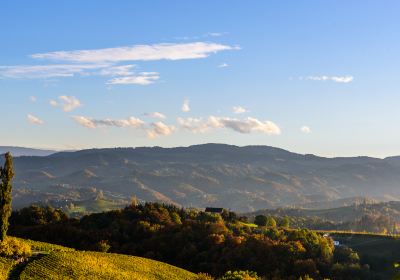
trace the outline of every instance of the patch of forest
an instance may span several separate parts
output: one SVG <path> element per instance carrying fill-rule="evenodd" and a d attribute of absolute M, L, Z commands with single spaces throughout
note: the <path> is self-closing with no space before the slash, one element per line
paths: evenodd
<path fill-rule="evenodd" d="M 335 247 L 331 238 L 308 229 L 290 229 L 285 225 L 254 226 L 248 223 L 246 218 L 225 210 L 220 214 L 205 213 L 196 209 L 187 209 L 157 203 L 133 204 L 123 209 L 88 215 L 80 219 L 70 218 L 62 211 L 49 207 L 30 206 L 13 213 L 10 220 L 10 234 L 21 237 L 58 244 L 82 250 L 91 250 L 140 256 L 157 260 L 195 272 L 208 273 L 214 277 L 219 277 L 228 271 L 246 270 L 253 271 L 267 279 L 297 279 L 307 277 L 314 279 L 374 279 L 374 274 L 366 263 L 361 263 L 358 253 L 347 247 Z"/>

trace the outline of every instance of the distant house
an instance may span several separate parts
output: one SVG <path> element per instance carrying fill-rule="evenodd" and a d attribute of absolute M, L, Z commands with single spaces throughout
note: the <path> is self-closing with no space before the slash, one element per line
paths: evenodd
<path fill-rule="evenodd" d="M 210 207 L 206 207 L 205 212 L 207 213 L 211 213 L 222 214 L 222 213 L 224 209 L 222 208 L 216 208 Z"/>

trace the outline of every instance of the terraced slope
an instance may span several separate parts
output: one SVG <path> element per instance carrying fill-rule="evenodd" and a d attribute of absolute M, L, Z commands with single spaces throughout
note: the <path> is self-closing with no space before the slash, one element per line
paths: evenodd
<path fill-rule="evenodd" d="M 166 279 L 170 280 L 177 279 L 196 279 L 196 275 L 188 271 L 163 263 L 143 258 L 123 255 L 93 252 L 85 252 L 74 251 L 70 252 L 53 252 L 29 263 L 25 268 L 20 275 L 20 279 L 101 279 L 138 279 L 161 280 Z"/>

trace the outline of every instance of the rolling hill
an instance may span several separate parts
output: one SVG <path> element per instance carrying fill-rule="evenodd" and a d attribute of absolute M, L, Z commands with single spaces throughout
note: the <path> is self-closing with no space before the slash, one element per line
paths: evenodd
<path fill-rule="evenodd" d="M 190 207 L 220 206 L 241 212 L 247 212 L 259 209 L 312 204 L 317 205 L 334 204 L 335 200 L 350 206 L 353 199 L 358 200 L 360 196 L 367 196 L 381 201 L 396 200 L 400 197 L 400 158 L 394 157 L 383 159 L 367 157 L 329 158 L 293 153 L 282 149 L 266 146 L 246 146 L 242 147 L 220 144 L 207 144 L 187 147 L 167 148 L 156 147 L 99 149 L 84 150 L 75 152 L 62 152 L 43 157 L 16 157 L 14 162 L 16 170 L 14 206 L 19 207 L 35 201 L 43 201 L 68 202 L 91 198 L 82 194 L 86 189 L 95 188 L 102 191 L 107 199 L 123 199 L 129 201 L 131 196 L 135 196 L 140 200 L 157 201 Z"/>
<path fill-rule="evenodd" d="M 349 222 L 360 219 L 366 215 L 387 216 L 394 220 L 396 223 L 400 223 L 400 202 L 396 201 L 392 201 L 390 202 L 356 204 L 348 206 L 326 209 L 315 209 L 293 208 L 268 209 L 260 210 L 248 214 L 249 217 L 253 217 L 257 215 L 261 215 L 282 217 L 286 216 L 293 217 L 297 217 L 318 218 L 338 223 L 345 222 Z"/>
<path fill-rule="evenodd" d="M 12 260 L 0 257 L 0 279 L 24 279 L 28 280 L 37 279 L 136 279 L 160 280 L 197 279 L 195 274 L 168 264 L 144 258 L 117 254 L 107 253 L 76 251 L 72 249 L 42 242 L 28 241 L 34 251 L 38 253 L 25 263 L 18 264 Z"/>

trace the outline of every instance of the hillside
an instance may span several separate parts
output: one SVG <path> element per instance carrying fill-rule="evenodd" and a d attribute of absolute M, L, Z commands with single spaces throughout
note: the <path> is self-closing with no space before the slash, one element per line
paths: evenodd
<path fill-rule="evenodd" d="M 273 210 L 269 209 L 259 210 L 255 212 L 247 214 L 247 216 L 252 217 L 259 215 L 264 215 L 269 216 L 269 215 L 281 217 L 287 216 L 294 217 L 305 217 L 318 218 L 335 222 L 350 222 L 361 218 L 366 215 L 388 216 L 400 224 L 400 202 L 396 201 L 392 201 L 390 202 L 374 203 L 356 204 L 349 206 L 327 209 L 315 209 L 293 208 L 282 208 Z"/>
<path fill-rule="evenodd" d="M 202 207 L 209 206 L 220 206 L 242 212 L 253 211 L 259 209 L 281 207 L 296 205 L 323 205 L 337 200 L 350 205 L 352 201 L 366 196 L 379 200 L 397 200 L 400 196 L 400 161 L 397 157 L 384 159 L 365 157 L 341 158 L 328 158 L 293 153 L 285 150 L 266 146 L 248 146 L 242 147 L 219 144 L 207 144 L 195 146 L 172 148 L 125 148 L 84 150 L 75 152 L 62 152 L 43 157 L 15 157 L 16 177 L 14 183 L 14 207 L 21 207 L 35 201 L 46 201 L 56 203 L 86 200 L 91 198 L 81 194 L 86 190 L 93 187 L 102 192 L 107 200 L 130 200 L 130 196 L 136 196 L 139 200 L 164 202 L 184 206 Z"/>
<path fill-rule="evenodd" d="M 309 228 L 315 230 L 340 230 L 362 232 L 367 232 L 393 234 L 400 234 L 400 202 L 396 201 L 376 203 L 377 202 L 365 200 L 364 202 L 347 206 L 328 209 L 309 209 L 290 207 L 292 208 L 265 209 L 245 214 L 251 221 L 258 215 L 271 216 L 280 222 L 284 219 L 289 221 L 290 225 L 295 228 Z"/>
<path fill-rule="evenodd" d="M 41 251 L 39 255 L 28 260 L 27 264 L 16 265 L 14 261 L 0 257 L 0 279 L 25 279 L 29 280 L 38 279 L 147 279 L 151 280 L 188 279 L 196 279 L 196 275 L 182 269 L 163 263 L 144 258 L 109 253 L 89 252 L 76 251 L 65 247 L 34 241 L 29 241 L 33 250 Z"/>

